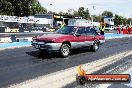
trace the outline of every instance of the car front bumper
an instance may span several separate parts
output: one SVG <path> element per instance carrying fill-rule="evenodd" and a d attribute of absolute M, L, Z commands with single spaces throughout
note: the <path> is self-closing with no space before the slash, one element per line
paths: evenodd
<path fill-rule="evenodd" d="M 61 43 L 51 43 L 37 42 L 31 42 L 31 44 L 34 48 L 39 49 L 52 50 L 59 50 L 61 46 Z"/>

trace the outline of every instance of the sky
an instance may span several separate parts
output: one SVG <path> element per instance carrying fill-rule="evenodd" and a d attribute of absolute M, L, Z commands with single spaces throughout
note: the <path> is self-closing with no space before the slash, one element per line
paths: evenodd
<path fill-rule="evenodd" d="M 43 7 L 44 7 L 49 11 L 60 12 L 58 11 L 66 12 L 70 9 L 73 9 L 78 10 L 78 8 L 84 6 L 82 7 L 88 8 L 91 15 L 98 15 L 102 13 L 102 12 L 106 10 L 109 11 L 114 12 L 112 13 L 117 14 L 123 16 L 127 18 L 132 18 L 132 0 L 39 0 L 39 1 Z M 94 6 L 94 10 L 93 8 Z"/>

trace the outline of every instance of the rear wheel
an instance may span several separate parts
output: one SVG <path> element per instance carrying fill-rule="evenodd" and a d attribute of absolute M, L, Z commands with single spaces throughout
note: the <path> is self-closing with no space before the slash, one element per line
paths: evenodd
<path fill-rule="evenodd" d="M 90 50 L 94 52 L 98 51 L 99 47 L 99 43 L 95 41 L 93 44 L 92 46 L 91 44 Z"/>
<path fill-rule="evenodd" d="M 62 44 L 62 45 L 60 49 L 60 53 L 62 57 L 68 57 L 70 53 L 70 46 L 67 44 Z"/>

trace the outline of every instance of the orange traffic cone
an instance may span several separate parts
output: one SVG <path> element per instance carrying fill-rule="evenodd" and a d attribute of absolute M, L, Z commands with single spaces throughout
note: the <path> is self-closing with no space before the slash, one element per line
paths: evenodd
<path fill-rule="evenodd" d="M 86 72 L 83 68 L 82 70 L 82 66 L 81 64 L 78 68 L 78 75 L 83 76 L 87 73 Z"/>

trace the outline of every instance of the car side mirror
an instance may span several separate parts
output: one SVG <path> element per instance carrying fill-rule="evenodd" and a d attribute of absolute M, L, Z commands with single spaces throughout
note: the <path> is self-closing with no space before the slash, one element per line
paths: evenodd
<path fill-rule="evenodd" d="M 78 37 L 82 35 L 78 33 L 76 33 L 76 34 L 74 35 Z"/>

